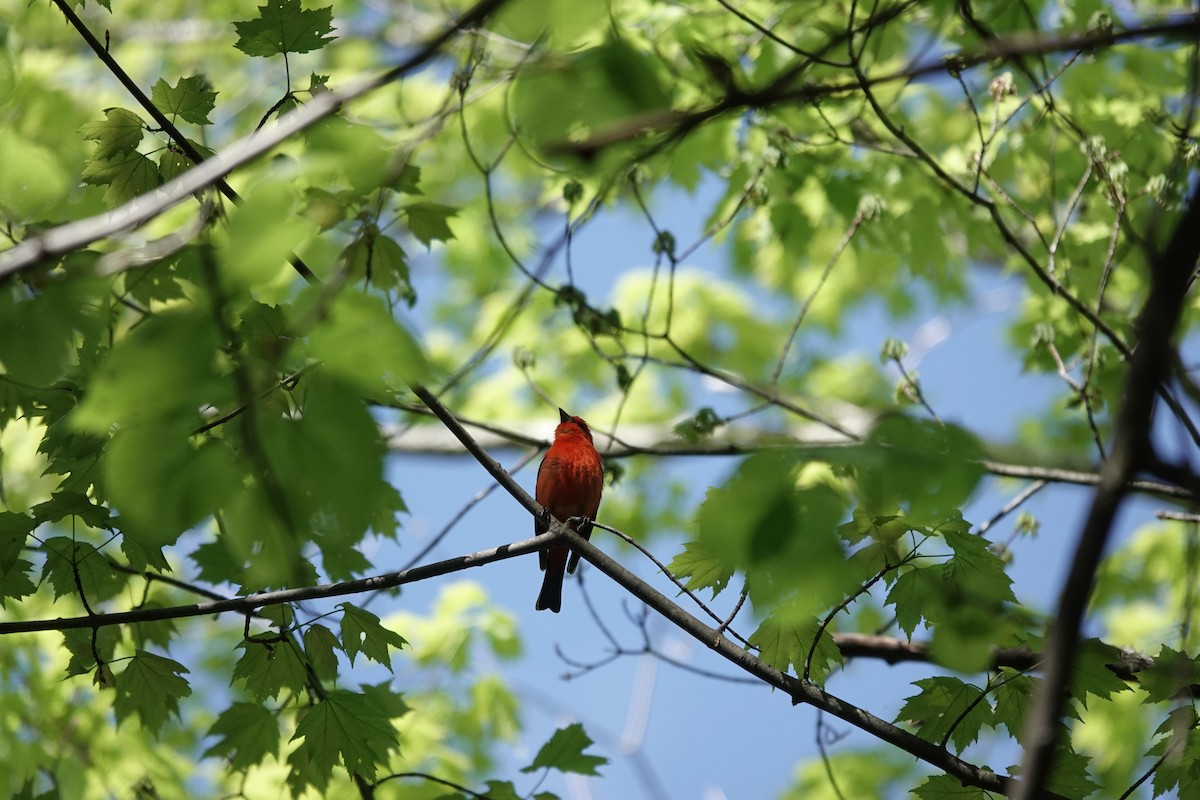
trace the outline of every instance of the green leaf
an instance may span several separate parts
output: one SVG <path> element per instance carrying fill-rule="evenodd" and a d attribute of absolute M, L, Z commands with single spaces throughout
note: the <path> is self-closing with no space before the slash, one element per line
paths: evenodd
<path fill-rule="evenodd" d="M 191 123 L 205 125 L 212 124 L 207 115 L 214 109 L 217 92 L 213 91 L 210 82 L 202 75 L 178 78 L 176 86 L 172 87 L 161 77 L 152 88 L 152 102 L 164 113 L 182 118 Z"/>
<path fill-rule="evenodd" d="M 888 514 L 900 509 L 917 522 L 935 525 L 956 514 L 973 493 L 984 473 L 981 461 L 984 455 L 981 445 L 970 433 L 956 426 L 894 415 L 881 420 L 862 445 L 830 454 L 853 467 L 866 505 L 875 513 Z"/>
<path fill-rule="evenodd" d="M 593 133 L 622 122 L 624 118 L 670 110 L 671 96 L 659 65 L 614 33 L 605 43 L 554 59 L 547 59 L 539 65 L 522 70 L 513 89 L 513 107 L 519 128 L 540 144 L 559 144 L 577 136 Z"/>
<path fill-rule="evenodd" d="M 95 158 L 86 165 L 82 173 L 83 180 L 87 183 L 99 186 L 104 185 L 109 186 L 103 197 L 104 204 L 110 208 L 114 208 L 161 185 L 162 181 L 156 163 L 138 151 L 123 151 L 115 154 L 108 158 Z"/>
<path fill-rule="evenodd" d="M 999 667 L 1001 680 L 992 693 L 995 703 L 995 723 L 1004 725 L 1015 740 L 1019 743 L 1024 743 L 1026 712 L 1032 707 L 1037 686 L 1040 680 L 1007 667 Z"/>
<path fill-rule="evenodd" d="M 272 178 L 257 183 L 244 192 L 242 202 L 229 214 L 228 239 L 219 250 L 222 275 L 241 289 L 257 288 L 275 281 L 289 269 L 288 260 L 316 232 L 314 227 L 300 212 L 295 187 L 287 180 Z"/>
<path fill-rule="evenodd" d="M 745 459 L 723 487 L 710 489 L 697 515 L 698 540 L 706 552 L 726 565 L 746 572 L 749 596 L 757 605 L 769 605 L 787 594 L 793 603 L 806 601 L 811 615 L 842 599 L 859 582 L 858 570 L 848 562 L 836 531 L 845 511 L 845 497 L 825 483 L 803 486 L 797 478 L 805 456 L 799 451 L 776 451 L 757 454 Z"/>
<path fill-rule="evenodd" d="M 117 430 L 104 458 L 106 484 L 113 507 L 121 513 L 126 538 L 132 537 L 145 548 L 158 548 L 174 544 L 182 533 L 218 511 L 240 484 L 240 472 L 234 452 L 224 441 L 209 440 L 193 444 L 188 426 L 133 424 Z"/>
<path fill-rule="evenodd" d="M 99 144 L 93 155 L 93 161 L 106 161 L 120 155 L 132 153 L 142 140 L 146 126 L 140 116 L 123 108 L 114 107 L 105 110 L 105 120 L 86 123 L 79 129 L 84 138 L 95 141 Z"/>
<path fill-rule="evenodd" d="M 162 573 L 171 571 L 171 567 L 164 554 L 162 548 L 149 545 L 132 536 L 123 534 L 121 540 L 121 550 L 128 560 L 130 567 L 138 571 L 154 570 Z"/>
<path fill-rule="evenodd" d="M 1115 693 L 1130 690 L 1130 686 L 1106 666 L 1120 662 L 1120 653 L 1116 648 L 1096 638 L 1081 641 L 1077 646 L 1071 685 L 1071 694 L 1082 702 L 1086 708 L 1087 696 L 1092 695 L 1107 700 Z"/>
<path fill-rule="evenodd" d="M 161 153 L 158 164 L 159 172 L 163 181 L 168 182 L 191 169 L 194 165 L 190 158 L 172 148 L 168 148 Z"/>
<path fill-rule="evenodd" d="M 294 393 L 302 414 L 293 418 L 274 417 L 260 421 L 259 433 L 263 448 L 288 502 L 289 515 L 307 530 L 307 536 L 320 549 L 322 564 L 328 577 L 341 580 L 356 576 L 371 565 L 356 548 L 373 525 L 384 523 L 394 530 L 395 491 L 384 478 L 385 445 L 378 427 L 363 399 L 324 373 L 306 377 L 303 391 Z"/>
<path fill-rule="evenodd" d="M 18 558 L 6 567 L 0 567 L 0 608 L 9 608 L 5 599 L 12 598 L 19 599 L 34 594 L 37 588 L 30 576 L 34 567 L 32 563 L 27 560 Z"/>
<path fill-rule="evenodd" d="M 809 679 L 818 684 L 823 684 L 826 677 L 836 668 L 842 665 L 843 659 L 828 630 L 823 631 L 814 649 L 813 641 L 817 634 L 820 623 L 818 619 L 806 613 L 803 606 L 785 604 L 771 612 L 749 638 L 749 642 L 760 649 L 759 655 L 762 660 L 785 673 L 794 667 L 794 674 L 802 677 L 807 662 L 809 671 Z M 808 662 L 810 649 L 813 653 L 811 662 Z"/>
<path fill-rule="evenodd" d="M 1200 659 L 1190 657 L 1185 653 L 1173 649 L 1163 644 L 1152 667 L 1137 674 L 1140 687 L 1147 692 L 1151 702 L 1168 702 L 1186 694 L 1192 685 L 1200 684 Z"/>
<path fill-rule="evenodd" d="M 268 755 L 277 756 L 280 742 L 280 730 L 276 715 L 262 705 L 242 702 L 236 702 L 218 716 L 208 732 L 208 736 L 215 737 L 219 740 L 206 750 L 202 757 L 216 757 L 229 758 L 227 768 L 235 772 L 258 764 Z"/>
<path fill-rule="evenodd" d="M 143 725 L 156 733 L 168 717 L 179 713 L 178 701 L 192 693 L 187 680 L 180 676 L 189 673 L 187 669 L 177 662 L 139 649 L 115 680 L 116 698 L 114 702 L 114 710 L 119 721 L 126 719 L 133 713 L 137 713 Z"/>
<path fill-rule="evenodd" d="M 41 578 L 43 582 L 48 581 L 53 589 L 55 599 L 78 594 L 80 586 L 88 603 L 94 603 L 112 598 L 125 585 L 125 578 L 116 572 L 102 553 L 89 543 L 76 541 L 64 536 L 48 538 L 43 544 L 46 555 Z"/>
<path fill-rule="evenodd" d="M 1162 760 L 1155 772 L 1153 780 L 1154 796 L 1159 797 L 1175 789 L 1179 798 L 1195 796 L 1200 788 L 1200 723 L 1192 706 L 1184 706 L 1171 712 L 1157 730 L 1155 734 L 1165 734 L 1149 750 L 1146 756 Z"/>
<path fill-rule="evenodd" d="M 428 370 L 424 354 L 409 332 L 390 313 L 380 298 L 345 289 L 334 299 L 321 322 L 309 335 L 310 355 L 324 362 L 329 371 L 371 395 L 386 396 L 410 383 L 419 382 Z"/>
<path fill-rule="evenodd" d="M 95 528 L 110 529 L 114 528 L 110 510 L 98 504 L 81 492 L 60 490 L 54 493 L 49 500 L 38 504 L 30 510 L 38 523 L 56 522 L 74 516 L 87 525 Z"/>
<path fill-rule="evenodd" d="M 342 253 L 341 260 L 350 276 L 364 276 L 373 286 L 385 290 L 397 289 L 401 299 L 410 307 L 416 302 L 416 294 L 410 282 L 410 273 L 406 254 L 399 244 L 391 238 L 381 234 L 377 226 L 372 224 L 364 226 L 361 232 Z"/>
<path fill-rule="evenodd" d="M 324 790 L 334 766 L 340 763 L 353 775 L 359 775 L 369 780 L 375 779 L 378 766 L 386 763 L 390 752 L 399 748 L 397 732 L 388 715 L 365 695 L 344 690 L 332 690 L 327 693 L 325 699 L 313 706 L 299 721 L 292 740 L 304 740 L 289 759 L 290 764 L 295 761 L 306 762 L 316 786 Z"/>
<path fill-rule="evenodd" d="M 448 220 L 458 214 L 458 208 L 430 202 L 418 202 L 406 205 L 401 210 L 406 218 L 410 232 L 420 241 L 428 247 L 434 241 L 450 241 L 454 235 L 448 224 Z"/>
<path fill-rule="evenodd" d="M 63 631 L 64 646 L 71 656 L 65 671 L 67 677 L 88 674 L 97 668 L 97 653 L 102 662 L 107 663 L 112 661 L 116 646 L 121 638 L 120 629 L 113 626 L 108 626 L 94 630 L 76 629 Z"/>
<path fill-rule="evenodd" d="M 204 542 L 188 555 L 199 568 L 198 576 L 201 580 L 214 584 L 226 582 L 240 584 L 244 582 L 245 564 L 234 557 L 222 535 L 216 541 Z"/>
<path fill-rule="evenodd" d="M 1089 758 L 1074 752 L 1067 747 L 1060 746 L 1054 758 L 1054 765 L 1046 784 L 1046 789 L 1061 796 L 1073 798 L 1085 798 L 1100 788 L 1091 778 L 1088 773 Z"/>
<path fill-rule="evenodd" d="M 725 421 L 712 409 L 708 407 L 703 407 L 693 416 L 677 424 L 673 428 L 674 433 L 690 443 L 696 443 L 709 436 L 718 428 L 725 425 Z"/>
<path fill-rule="evenodd" d="M 374 685 L 360 684 L 360 689 L 373 707 L 392 720 L 403 716 L 411 710 L 410 706 L 406 703 L 402 694 L 393 690 L 388 680 Z"/>
<path fill-rule="evenodd" d="M 48 216 L 58 209 L 68 194 L 75 180 L 64 165 L 62 155 L 36 141 L 30 140 L 17 131 L 0 126 L 0 163 L 5 166 L 0 172 L 0 212 L 18 221 L 40 219 Z M 26 345 L 31 340 L 21 340 Z"/>
<path fill-rule="evenodd" d="M 76 359 L 77 340 L 99 329 L 100 320 L 95 310 L 89 307 L 97 285 L 92 280 L 77 279 L 51 283 L 33 297 L 24 292 L 0 288 L 0 360 L 6 373 L 11 379 L 39 386 L 50 386 L 62 377 Z"/>
<path fill-rule="evenodd" d="M 1011 589 L 1012 581 L 1006 571 L 1004 561 L 991 549 L 989 540 L 969 531 L 969 526 L 960 516 L 939 526 L 935 530 L 946 542 L 954 552 L 954 556 L 949 562 L 948 579 L 970 593 L 972 600 L 979 602 L 1016 602 L 1016 597 Z"/>
<path fill-rule="evenodd" d="M 921 800 L 984 800 L 992 796 L 989 792 L 977 787 L 966 785 L 959 779 L 943 774 L 928 777 L 923 783 L 913 790 L 913 794 Z"/>
<path fill-rule="evenodd" d="M 508 781 L 489 780 L 485 783 L 487 788 L 485 794 L 488 800 L 523 800 L 522 796 L 516 790 L 514 785 Z"/>
<path fill-rule="evenodd" d="M 270 0 L 267 4 L 258 8 L 259 16 L 255 19 L 233 23 L 239 37 L 234 47 L 251 56 L 265 57 L 286 53 L 305 53 L 322 48 L 333 39 L 327 35 L 332 32 L 332 6 L 309 10 L 301 10 L 300 0 Z"/>
<path fill-rule="evenodd" d="M 10 511 L 2 511 L 0 515 L 0 573 L 12 567 L 18 559 L 26 543 L 29 534 L 38 526 L 38 522 L 31 515 Z"/>
<path fill-rule="evenodd" d="M 913 567 L 903 571 L 895 581 L 888 594 L 885 602 L 894 607 L 898 626 L 910 639 L 917 625 L 921 623 L 929 609 L 935 608 L 944 603 L 944 588 L 941 570 L 935 567 Z"/>
<path fill-rule="evenodd" d="M 594 743 L 578 722 L 556 731 L 548 742 L 542 746 L 534 760 L 530 765 L 521 769 L 524 774 L 543 769 L 554 769 L 561 772 L 597 776 L 597 767 L 608 764 L 608 758 L 585 754 L 584 751 Z"/>
<path fill-rule="evenodd" d="M 246 688 L 255 699 L 260 701 L 268 698 L 277 698 L 281 691 L 301 692 L 307 683 L 308 677 L 304 662 L 294 645 L 287 641 L 271 644 L 243 641 L 237 646 L 245 651 L 233 669 L 232 680 L 242 680 Z"/>
<path fill-rule="evenodd" d="M 911 721 L 916 727 L 917 735 L 939 745 L 948 738 L 960 753 L 977 739 L 982 728 L 993 725 L 994 717 L 992 708 L 981 690 L 951 675 L 918 680 L 913 683 L 923 691 L 906 700 L 896 719 Z"/>
<path fill-rule="evenodd" d="M 387 184 L 396 177 L 395 173 L 402 170 L 396 159 L 394 145 L 372 126 L 354 123 L 338 115 L 332 115 L 307 129 L 304 138 L 307 148 L 303 164 L 304 174 L 309 184 L 331 190 L 349 186 L 345 199 L 360 204 L 366 194 Z"/>
<path fill-rule="evenodd" d="M 391 669 L 391 655 L 388 646 L 400 649 L 406 644 L 406 640 L 380 623 L 379 617 L 346 601 L 338 606 L 344 611 L 341 623 L 342 643 L 352 665 L 357 654 L 361 652 L 368 658 Z"/>
<path fill-rule="evenodd" d="M 160 419 L 176 425 L 180 419 L 199 421 L 199 409 L 207 405 L 223 406 L 232 395 L 231 387 L 219 374 L 216 363 L 219 349 L 211 317 L 197 312 L 177 310 L 156 313 L 118 343 L 101 365 L 79 407 L 70 417 L 71 424 L 79 429 L 107 435 L 114 424 L 143 424 Z"/>
<path fill-rule="evenodd" d="M 303 636 L 304 648 L 307 658 L 317 675 L 324 680 L 331 680 L 337 677 L 338 671 L 338 661 L 335 650 L 344 650 L 341 643 L 330 629 L 318 623 L 314 623 L 308 627 Z"/>
<path fill-rule="evenodd" d="M 685 542 L 683 552 L 676 554 L 668 566 L 669 571 L 680 578 L 685 579 L 684 583 L 690 590 L 711 589 L 714 598 L 725 588 L 734 573 L 733 566 L 725 563 L 717 556 L 710 552 L 702 542 Z"/>

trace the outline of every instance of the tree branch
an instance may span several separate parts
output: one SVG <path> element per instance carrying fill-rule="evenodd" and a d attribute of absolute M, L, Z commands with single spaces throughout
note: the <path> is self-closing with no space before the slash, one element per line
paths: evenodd
<path fill-rule="evenodd" d="M 1162 36 L 1182 38 L 1195 37 L 1200 31 L 1200 16 L 1187 14 L 1117 31 L 1099 29 L 1057 36 L 1033 36 L 1017 34 L 992 41 L 984 47 L 967 49 L 915 64 L 905 69 L 865 78 L 867 87 L 914 80 L 947 73 L 951 67 L 961 71 L 998 59 L 1092 49 Z M 861 88 L 858 80 L 836 83 L 814 83 L 788 88 L 787 81 L 775 81 L 763 89 L 739 91 L 710 106 L 690 111 L 665 110 L 631 119 L 618 120 L 612 127 L 600 130 L 582 142 L 566 142 L 549 148 L 552 152 L 571 153 L 592 159 L 603 149 L 649 133 L 664 132 L 669 140 L 678 138 L 711 119 L 750 108 L 757 109 L 798 102 L 803 103 L 856 91 Z"/>
<path fill-rule="evenodd" d="M 1022 800 L 1038 797 L 1053 767 L 1067 685 L 1071 676 L 1077 642 L 1097 569 L 1115 517 L 1134 472 L 1152 462 L 1153 450 L 1149 434 L 1156 395 L 1170 368 L 1171 342 L 1187 291 L 1188 282 L 1200 257 L 1200 186 L 1194 187 L 1188 208 L 1179 221 L 1167 248 L 1152 261 L 1150 293 L 1137 320 L 1138 344 L 1129 361 L 1122 403 L 1116 421 L 1110 457 L 1102 466 L 1099 483 L 1072 558 L 1070 570 L 1061 590 L 1057 614 L 1051 629 L 1043 681 L 1026 724 L 1027 746 L 1022 766 L 1023 781 L 1017 797 Z"/>
<path fill-rule="evenodd" d="M 552 531 L 535 537 L 397 572 L 345 582 L 259 593 L 216 601 L 179 606 L 150 608 L 88 616 L 0 623 L 0 635 L 41 631 L 58 631 L 200 616 L 229 612 L 247 613 L 266 606 L 342 596 L 389 588 L 457 572 L 538 551 L 554 542 L 559 537 Z"/>
<path fill-rule="evenodd" d="M 891 665 L 907 662 L 931 663 L 930 643 L 923 641 L 908 641 L 895 637 L 856 633 L 834 633 L 832 638 L 844 658 L 869 658 L 881 660 Z M 1024 671 L 1037 669 L 1043 660 L 1043 655 L 1025 647 L 998 648 L 992 653 L 991 668 L 1006 667 Z M 1130 649 L 1120 648 L 1118 660 L 1105 665 L 1113 674 L 1125 681 L 1136 681 L 1138 673 L 1154 667 L 1156 660 L 1144 654 Z"/>
<path fill-rule="evenodd" d="M 940 747 L 879 718 L 826 692 L 809 681 L 802 681 L 769 665 L 690 614 L 593 545 L 566 527 L 554 523 L 551 528 L 558 531 L 571 548 L 598 569 L 676 626 L 733 664 L 771 686 L 786 692 L 794 704 L 806 703 L 823 710 L 971 785 L 991 791 L 1006 791 L 1012 780 L 966 762 Z M 490 474 L 531 514 L 538 514 L 542 509 L 471 437 L 448 410 L 423 386 L 413 386 L 413 391 L 434 412 Z"/>

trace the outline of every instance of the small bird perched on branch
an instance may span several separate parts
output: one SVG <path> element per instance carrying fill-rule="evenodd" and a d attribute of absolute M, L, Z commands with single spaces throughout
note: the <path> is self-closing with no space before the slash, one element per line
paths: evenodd
<path fill-rule="evenodd" d="M 588 539 L 600 503 L 603 485 L 603 465 L 587 423 L 579 417 L 570 415 L 560 408 L 560 423 L 555 430 L 554 441 L 541 462 L 536 480 L 535 499 L 555 518 L 564 523 L 573 518 L 580 519 L 572 526 L 584 539 Z M 555 546 L 539 552 L 539 564 L 545 575 L 535 608 L 539 610 L 548 609 L 556 613 L 560 611 L 563 580 L 566 573 L 574 573 L 580 558 L 579 553 L 570 553 L 569 548 Z M 535 533 L 541 535 L 549 530 L 548 520 L 538 516 L 535 520 Z"/>

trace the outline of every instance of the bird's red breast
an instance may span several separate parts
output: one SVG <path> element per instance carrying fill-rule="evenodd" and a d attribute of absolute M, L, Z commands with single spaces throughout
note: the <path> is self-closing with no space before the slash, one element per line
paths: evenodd
<path fill-rule="evenodd" d="M 603 486 L 603 467 L 602 460 L 594 445 L 590 428 L 582 418 L 569 415 L 560 409 L 560 423 L 556 428 L 554 440 L 539 466 L 534 498 L 557 519 L 564 522 L 574 516 L 594 520 L 600 503 Z M 564 575 L 568 570 L 568 548 L 556 547 L 540 552 L 540 563 L 546 574 L 537 606 L 539 610 L 546 608 L 557 612 L 561 604 L 561 586 Z M 592 530 L 589 523 L 578 526 L 579 533 L 586 538 Z M 538 519 L 534 530 L 540 534 L 548 528 Z M 570 559 L 569 571 L 573 572 L 578 560 L 577 555 Z"/>

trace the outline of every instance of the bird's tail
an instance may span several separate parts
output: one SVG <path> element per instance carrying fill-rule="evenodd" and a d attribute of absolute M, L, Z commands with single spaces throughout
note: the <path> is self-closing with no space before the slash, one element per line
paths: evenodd
<path fill-rule="evenodd" d="M 565 554 L 562 558 L 549 558 L 541 589 L 538 596 L 535 607 L 536 610 L 550 610 L 558 614 L 561 608 L 562 591 L 566 562 Z"/>

